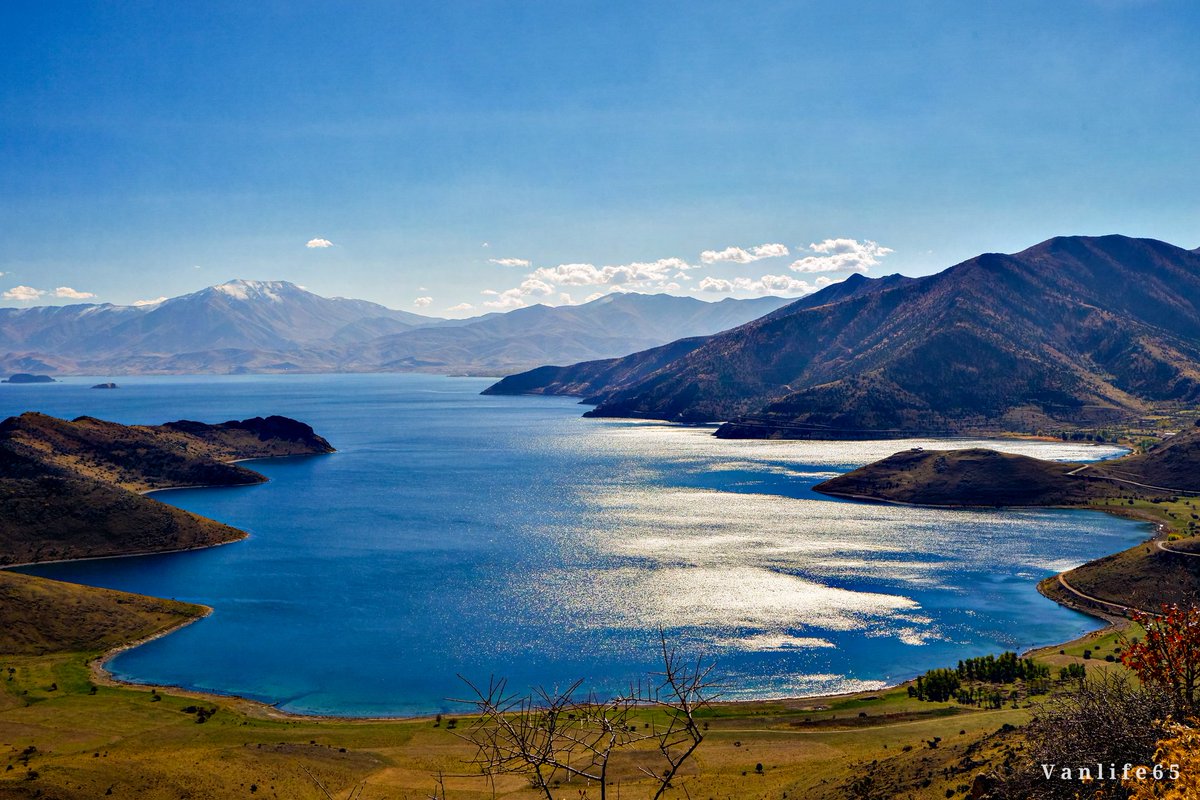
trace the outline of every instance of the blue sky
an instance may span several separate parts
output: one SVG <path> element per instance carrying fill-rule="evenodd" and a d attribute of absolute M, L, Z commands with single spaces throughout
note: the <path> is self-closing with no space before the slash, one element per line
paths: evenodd
<path fill-rule="evenodd" d="M 984 251 L 1015 251 L 1058 234 L 1123 233 L 1200 246 L 1200 5 L 1187 1 L 670 3 L 664 2 L 290 2 L 272 3 L 7 3 L 0 12 L 0 266 L 6 305 L 75 302 L 74 294 L 120 304 L 178 294 L 236 277 L 291 280 L 322 294 L 364 297 L 403 309 L 462 315 L 523 303 L 576 301 L 615 288 L 670 291 L 714 299 L 785 289 L 794 294 L 851 272 L 927 274 Z"/>

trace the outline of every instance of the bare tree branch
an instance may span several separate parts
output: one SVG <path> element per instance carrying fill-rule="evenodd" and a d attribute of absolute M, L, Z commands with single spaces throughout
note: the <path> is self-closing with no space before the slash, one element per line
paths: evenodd
<path fill-rule="evenodd" d="M 552 790 L 563 782 L 581 781 L 596 786 L 601 800 L 605 799 L 609 782 L 609 767 L 614 753 L 632 750 L 656 753 L 660 767 L 652 769 L 640 764 L 637 769 L 654 781 L 652 797 L 657 800 L 668 790 L 684 764 L 694 754 L 704 737 L 695 715 L 715 698 L 712 664 L 687 661 L 667 644 L 665 632 L 659 631 L 662 672 L 651 673 L 650 680 L 630 687 L 626 692 L 604 700 L 592 695 L 579 698 L 580 680 L 561 690 L 541 687 L 526 695 L 509 694 L 506 681 L 492 677 L 485 688 L 459 676 L 471 690 L 472 698 L 457 701 L 473 706 L 478 716 L 465 732 L 456 734 L 476 747 L 471 764 L 491 780 L 502 774 L 523 774 L 546 800 L 554 800 Z"/>

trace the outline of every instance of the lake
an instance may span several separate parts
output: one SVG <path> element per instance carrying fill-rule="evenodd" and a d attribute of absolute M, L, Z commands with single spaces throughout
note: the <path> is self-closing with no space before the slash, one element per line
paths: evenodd
<path fill-rule="evenodd" d="M 567 398 L 479 396 L 488 379 L 401 375 L 119 377 L 120 390 L 91 390 L 96 379 L 75 378 L 56 385 L 0 386 L 0 410 L 6 416 L 30 409 L 67 417 L 87 414 L 124 423 L 156 423 L 183 418 L 212 422 L 277 413 L 306 421 L 339 449 L 335 455 L 252 462 L 271 482 L 253 487 L 175 490 L 154 497 L 249 531 L 246 541 L 203 551 L 36 566 L 29 573 L 210 605 L 212 616 L 112 659 L 109 667 L 118 678 L 248 696 L 295 712 L 374 716 L 453 711 L 466 690 L 458 675 L 486 683 L 491 675 L 508 677 L 513 687 L 565 685 L 580 677 L 595 690 L 618 689 L 653 667 L 658 630 L 686 653 L 716 660 L 729 698 L 792 696 L 876 688 L 970 656 L 1060 642 L 1097 627 L 1095 621 L 1040 597 L 1034 585 L 1040 578 L 1146 539 L 1149 526 L 1092 511 L 953 511 L 845 502 L 811 491 L 823 479 L 908 447 L 978 446 L 978 441 L 795 442 L 723 441 L 706 428 L 580 418 L 583 408 Z M 989 445 L 1045 458 L 1091 460 L 1115 455 L 1117 448 L 1009 440 Z"/>

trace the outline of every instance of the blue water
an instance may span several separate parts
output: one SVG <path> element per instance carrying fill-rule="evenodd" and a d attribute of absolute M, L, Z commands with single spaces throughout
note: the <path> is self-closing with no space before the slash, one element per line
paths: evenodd
<path fill-rule="evenodd" d="M 391 715 L 453 710 L 466 691 L 457 674 L 479 681 L 505 675 L 513 686 L 565 684 L 580 676 L 598 690 L 620 687 L 654 665 L 653 644 L 660 626 L 685 651 L 717 660 L 729 697 L 790 696 L 877 687 L 968 656 L 1064 641 L 1096 626 L 1095 622 L 1044 599 L 1034 589 L 1039 578 L 1144 539 L 1146 526 L 1095 512 L 1057 510 L 974 512 L 906 508 L 836 501 L 812 492 L 814 483 L 913 444 L 946 447 L 947 442 L 734 442 L 714 439 L 708 429 L 580 418 L 581 408 L 569 399 L 482 397 L 487 380 L 406 375 L 123 378 L 117 391 L 91 390 L 85 378 L 54 385 L 0 386 L 0 414 L 36 410 L 67 417 L 88 414 L 125 423 L 156 423 L 185 417 L 210 422 L 276 413 L 308 421 L 340 450 L 334 455 L 254 462 L 272 481 L 255 487 L 170 491 L 156 498 L 250 531 L 248 540 L 206 551 L 39 566 L 24 571 L 56 578 L 203 603 L 215 608 L 210 618 L 112 659 L 110 669 L 121 678 L 249 696 L 298 712 Z M 1060 459 L 1097 459 L 1115 450 L 1066 444 L 1008 442 L 1003 448 Z"/>

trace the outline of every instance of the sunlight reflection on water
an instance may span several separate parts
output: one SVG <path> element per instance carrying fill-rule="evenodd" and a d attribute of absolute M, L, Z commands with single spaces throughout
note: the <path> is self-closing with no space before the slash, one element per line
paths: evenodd
<path fill-rule="evenodd" d="M 868 689 L 967 656 L 1063 640 L 1094 627 L 1094 622 L 1043 599 L 1034 590 L 1037 579 L 1138 541 L 1145 527 L 1095 512 L 1052 510 L 955 511 L 846 502 L 812 491 L 824 479 L 914 445 L 934 449 L 984 446 L 1063 460 L 1093 460 L 1118 453 L 1117 448 L 1029 441 L 925 440 L 833 443 L 717 440 L 708 428 L 579 418 L 580 407 L 562 398 L 479 397 L 485 380 L 389 376 L 253 376 L 241 378 L 127 378 L 120 393 L 100 393 L 68 383 L 0 394 L 0 400 L 68 417 L 87 414 L 134 424 L 189 417 L 211 422 L 265 412 L 305 419 L 340 449 L 331 457 L 256 462 L 271 483 L 242 489 L 171 491 L 156 498 L 246 529 L 252 537 L 236 545 L 189 553 L 36 567 L 38 574 L 209 604 L 216 612 L 193 626 L 120 655 L 110 666 L 127 679 L 241 693 L 294 710 L 371 715 L 455 710 L 445 699 L 462 692 L 455 675 L 505 675 L 517 686 L 587 679 L 590 688 L 620 687 L 649 668 L 659 626 L 688 653 L 717 658 L 730 697 L 772 697 Z"/>

